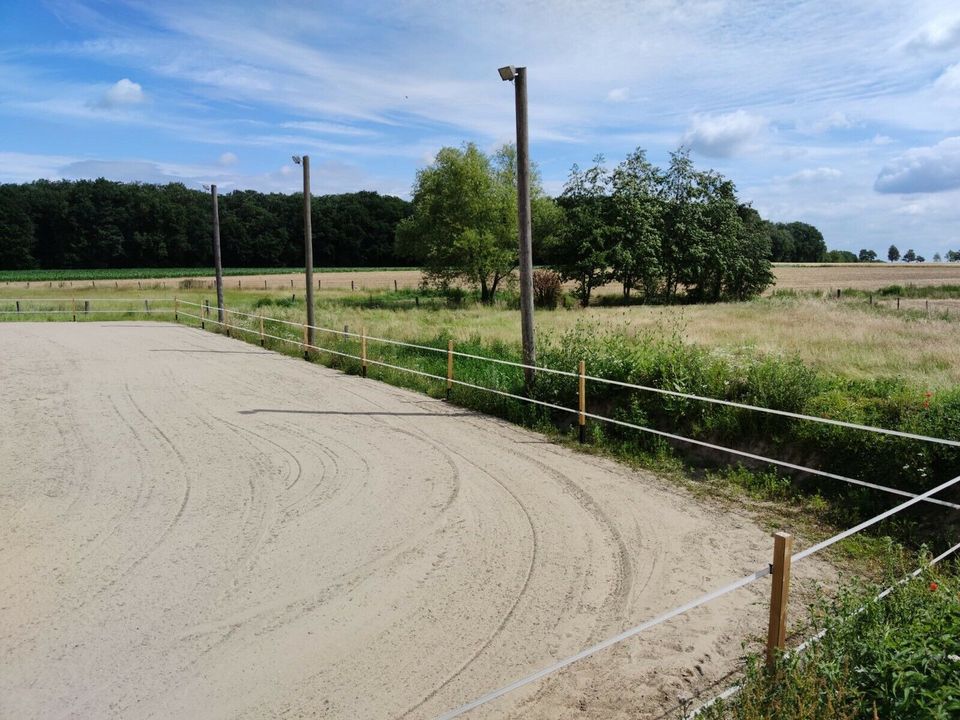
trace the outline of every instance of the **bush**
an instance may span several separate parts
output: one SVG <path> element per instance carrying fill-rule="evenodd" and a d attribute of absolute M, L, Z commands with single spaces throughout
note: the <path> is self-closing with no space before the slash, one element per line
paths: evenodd
<path fill-rule="evenodd" d="M 777 718 L 781 720 L 837 720 L 883 718 L 906 720 L 946 719 L 960 717 L 960 584 L 956 575 L 927 569 L 917 578 L 897 584 L 909 569 L 900 565 L 891 567 L 885 585 L 895 587 L 887 597 L 875 601 L 880 588 L 860 585 L 846 586 L 834 600 L 820 600 L 811 610 L 813 625 L 804 636 L 827 630 L 822 640 L 813 644 L 803 653 L 781 658 L 773 672 L 768 672 L 759 656 L 749 658 L 741 693 L 729 701 L 718 703 L 700 716 L 703 720 Z"/>
<path fill-rule="evenodd" d="M 545 270 L 539 269 L 534 271 L 532 279 L 533 283 L 534 301 L 536 307 L 552 309 L 556 308 L 560 301 L 562 293 L 562 285 L 560 277 L 557 273 L 551 270 Z"/>

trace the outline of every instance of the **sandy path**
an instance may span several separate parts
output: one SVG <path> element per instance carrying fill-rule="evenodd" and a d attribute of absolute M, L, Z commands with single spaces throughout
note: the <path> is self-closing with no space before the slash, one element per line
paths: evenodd
<path fill-rule="evenodd" d="M 19 718 L 372 718 L 429 717 L 753 570 L 768 562 L 770 536 L 743 515 L 706 507 L 655 478 L 546 443 L 536 434 L 370 380 L 353 377 L 194 329 L 154 323 L 0 324 L 0 717 Z M 678 692 L 710 688 L 730 670 L 744 636 L 763 625 L 768 581 L 762 581 L 489 706 L 470 717 L 638 717 L 668 712 Z"/>

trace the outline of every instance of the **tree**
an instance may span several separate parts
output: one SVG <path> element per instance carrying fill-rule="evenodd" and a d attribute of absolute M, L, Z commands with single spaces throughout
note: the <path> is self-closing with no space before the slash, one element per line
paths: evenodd
<path fill-rule="evenodd" d="M 946 258 L 948 262 L 960 262 L 960 251 L 948 250 L 946 254 Z"/>
<path fill-rule="evenodd" d="M 399 223 L 396 233 L 398 251 L 412 256 L 423 267 L 428 283 L 444 288 L 459 279 L 481 290 L 481 302 L 492 303 L 501 283 L 518 265 L 518 233 L 514 162 L 510 150 L 501 150 L 492 160 L 470 142 L 461 148 L 444 147 L 439 151 L 433 164 L 418 171 L 413 194 L 413 215 Z M 538 188 L 532 188 L 532 194 L 538 194 Z"/>
<path fill-rule="evenodd" d="M 859 261 L 857 255 L 849 251 L 843 250 L 829 250 L 823 257 L 823 262 L 834 263 L 855 263 Z"/>
<path fill-rule="evenodd" d="M 909 249 L 903 256 L 903 261 L 908 263 L 916 261 L 917 257 L 915 252 L 913 249 Z"/>
<path fill-rule="evenodd" d="M 917 255 L 915 261 L 919 263 L 921 263 L 925 262 L 925 257 L 921 255 Z"/>
<path fill-rule="evenodd" d="M 858 256 L 858 261 L 868 263 L 877 261 L 877 254 L 875 251 L 866 249 L 860 249 Z"/>
<path fill-rule="evenodd" d="M 936 263 L 942 262 L 942 258 L 939 252 L 935 252 L 932 258 L 933 262 L 938 262 Z"/>
<path fill-rule="evenodd" d="M 613 207 L 610 195 L 611 177 L 605 166 L 603 156 L 596 156 L 593 166 L 584 171 L 574 164 L 558 203 L 565 213 L 565 221 L 551 249 L 553 265 L 564 281 L 573 280 L 576 284 L 574 292 L 583 307 L 588 306 L 593 289 L 609 281 L 612 276 L 610 265 L 614 223 Z"/>
<path fill-rule="evenodd" d="M 900 253 L 896 245 L 891 245 L 888 250 L 888 259 L 891 263 L 900 260 Z"/>
<path fill-rule="evenodd" d="M 660 291 L 661 268 L 659 260 L 662 231 L 662 212 L 663 206 L 658 197 L 659 188 L 662 183 L 660 171 L 646 159 L 645 151 L 638 148 L 625 159 L 614 171 L 611 177 L 615 240 L 608 259 L 611 265 L 613 278 L 621 283 L 624 299 L 629 300 L 633 289 L 639 285 L 647 298 L 655 297 Z"/>

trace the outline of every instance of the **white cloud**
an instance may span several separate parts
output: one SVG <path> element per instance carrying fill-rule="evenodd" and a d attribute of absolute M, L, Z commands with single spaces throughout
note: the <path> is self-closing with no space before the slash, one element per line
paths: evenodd
<path fill-rule="evenodd" d="M 618 87 L 610 90 L 607 94 L 607 100 L 611 102 L 625 102 L 629 97 L 629 87 Z"/>
<path fill-rule="evenodd" d="M 871 141 L 872 145 L 881 146 L 886 145 L 894 142 L 893 138 L 879 133 L 874 135 Z"/>
<path fill-rule="evenodd" d="M 876 179 L 874 189 L 881 193 L 931 193 L 960 188 L 960 135 L 946 139 L 931 147 L 912 148 L 883 167 Z"/>
<path fill-rule="evenodd" d="M 226 167 L 234 165 L 239 161 L 237 155 L 231 152 L 225 152 L 219 156 L 218 161 L 220 165 Z"/>
<path fill-rule="evenodd" d="M 108 88 L 99 101 L 100 107 L 112 108 L 116 108 L 139 104 L 143 102 L 145 98 L 141 85 L 126 78 L 123 78 Z"/>
<path fill-rule="evenodd" d="M 699 115 L 695 116 L 690 127 L 683 137 L 682 143 L 704 155 L 718 157 L 728 157 L 751 147 L 765 132 L 769 123 L 765 117 L 740 110 L 731 113 L 718 115 Z"/>
<path fill-rule="evenodd" d="M 799 183 L 815 183 L 829 181 L 840 177 L 844 174 L 840 170 L 830 167 L 820 167 L 811 169 L 803 169 L 786 178 L 788 182 Z"/>
<path fill-rule="evenodd" d="M 950 66 L 941 73 L 934 83 L 934 89 L 939 92 L 946 94 L 955 94 L 960 93 L 960 62 Z"/>
<path fill-rule="evenodd" d="M 847 113 L 839 111 L 834 111 L 827 115 L 811 123 L 797 122 L 797 130 L 802 133 L 808 134 L 819 135 L 834 129 L 849 129 L 855 127 L 856 123 L 851 119 Z"/>
<path fill-rule="evenodd" d="M 960 16 L 940 17 L 926 25 L 906 43 L 907 50 L 922 51 L 951 49 L 960 45 Z"/>

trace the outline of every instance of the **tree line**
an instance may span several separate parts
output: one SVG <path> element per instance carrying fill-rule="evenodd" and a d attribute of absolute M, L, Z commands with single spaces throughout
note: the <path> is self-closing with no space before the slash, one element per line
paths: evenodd
<path fill-rule="evenodd" d="M 532 220 L 535 261 L 553 268 L 563 280 L 573 281 L 580 303 L 587 305 L 595 289 L 611 281 L 621 282 L 625 298 L 654 302 L 690 301 L 701 302 L 748 298 L 759 293 L 772 282 L 770 229 L 755 210 L 738 200 L 733 183 L 714 171 L 696 169 L 686 149 L 673 153 L 667 168 L 657 168 L 639 148 L 611 171 L 600 157 L 586 170 L 574 166 L 560 196 L 555 201 L 544 195 L 536 168 L 532 168 Z M 398 250 L 412 254 L 423 267 L 428 282 L 443 287 L 460 280 L 481 289 L 481 299 L 488 302 L 518 264 L 515 152 L 509 145 L 488 156 L 471 143 L 459 148 L 446 147 L 439 152 L 433 164 L 419 171 L 413 192 L 413 214 L 398 225 Z"/>
<path fill-rule="evenodd" d="M 160 185 L 116 182 L 101 179 L 0 185 L 0 269 L 52 268 L 200 267 L 212 265 L 212 210 L 210 194 L 175 183 Z M 414 259 L 397 251 L 394 233 L 399 222 L 411 212 L 410 202 L 370 191 L 314 197 L 312 202 L 315 263 L 321 266 L 408 266 Z M 254 191 L 235 191 L 220 196 L 221 245 L 224 265 L 238 267 L 303 266 L 303 194 L 262 193 Z"/>

